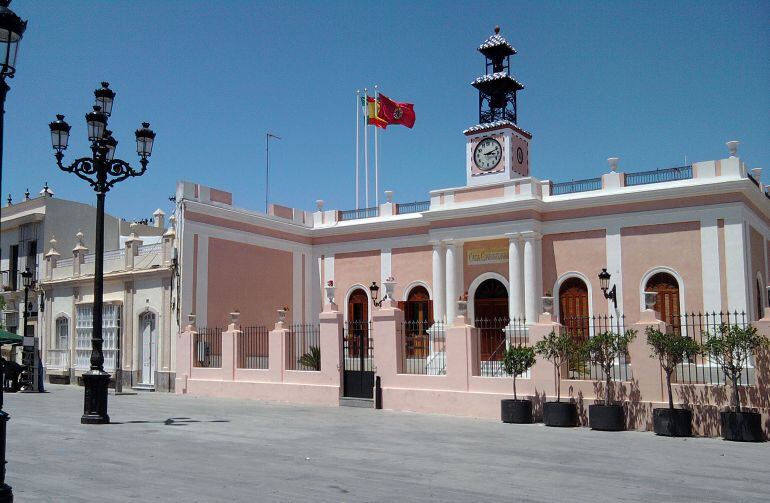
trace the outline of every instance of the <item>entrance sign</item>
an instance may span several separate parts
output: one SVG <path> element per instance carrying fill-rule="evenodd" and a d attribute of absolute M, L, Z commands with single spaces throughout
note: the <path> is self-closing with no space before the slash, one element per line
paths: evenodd
<path fill-rule="evenodd" d="M 468 250 L 467 255 L 467 261 L 469 265 L 497 264 L 498 263 L 507 263 L 509 259 L 508 248 L 506 247 L 502 247 L 498 248 L 481 248 Z"/>

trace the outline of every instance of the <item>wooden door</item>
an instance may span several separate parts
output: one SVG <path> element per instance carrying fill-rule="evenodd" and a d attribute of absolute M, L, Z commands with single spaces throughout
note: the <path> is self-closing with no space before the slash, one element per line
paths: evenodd
<path fill-rule="evenodd" d="M 650 291 L 657 292 L 656 302 L 653 309 L 660 314 L 660 319 L 672 326 L 677 330 L 680 325 L 679 315 L 680 313 L 680 303 L 678 283 L 676 279 L 670 274 L 666 273 L 657 273 L 648 280 L 645 291 Z"/>
<path fill-rule="evenodd" d="M 481 283 L 474 294 L 474 323 L 479 329 L 480 344 L 479 349 L 481 361 L 500 360 L 505 349 L 505 327 L 509 322 L 508 293 L 505 287 L 499 280 L 489 279 Z"/>
<path fill-rule="evenodd" d="M 348 320 L 343 343 L 343 392 L 345 397 L 373 398 L 374 375 L 373 366 L 373 350 L 369 325 L 368 310 L 369 302 L 368 297 L 363 290 L 357 289 L 350 296 L 348 302 Z"/>
<path fill-rule="evenodd" d="M 433 315 L 432 302 L 426 289 L 421 286 L 417 286 L 409 292 L 408 300 L 404 302 L 399 302 L 399 306 L 404 312 L 404 332 L 407 358 L 424 358 L 428 356 L 429 350 L 429 343 L 428 330 L 433 322 Z"/>
<path fill-rule="evenodd" d="M 588 289 L 584 282 L 578 278 L 569 278 L 562 283 L 559 290 L 560 321 L 577 340 L 585 340 L 589 335 L 588 331 L 589 323 L 589 306 Z"/>

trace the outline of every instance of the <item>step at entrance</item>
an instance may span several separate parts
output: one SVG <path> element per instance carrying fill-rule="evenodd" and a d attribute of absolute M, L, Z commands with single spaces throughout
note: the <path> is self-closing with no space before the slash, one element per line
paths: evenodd
<path fill-rule="evenodd" d="M 374 408 L 374 399 L 369 398 L 347 397 L 339 397 L 339 406 L 344 407 Z"/>
<path fill-rule="evenodd" d="M 139 391 L 154 392 L 155 390 L 155 386 L 150 384 L 140 384 L 133 385 L 132 389 Z"/>

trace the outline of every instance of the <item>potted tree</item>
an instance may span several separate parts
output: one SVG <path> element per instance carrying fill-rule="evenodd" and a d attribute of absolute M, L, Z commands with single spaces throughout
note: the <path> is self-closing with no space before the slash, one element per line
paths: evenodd
<path fill-rule="evenodd" d="M 756 328 L 752 326 L 742 328 L 738 325 L 721 324 L 716 334 L 705 333 L 706 339 L 704 346 L 706 353 L 721 367 L 726 379 L 730 381 L 732 387 L 731 402 L 731 409 L 720 413 L 721 419 L 722 435 L 725 440 L 759 442 L 763 440 L 763 435 L 761 423 L 761 416 L 760 412 L 743 411 L 740 403 L 739 382 L 750 357 L 755 355 L 761 349 L 767 349 L 770 345 L 770 341 L 762 335 L 758 334 Z"/>
<path fill-rule="evenodd" d="M 654 431 L 657 435 L 679 437 L 692 437 L 692 411 L 685 409 L 674 409 L 671 382 L 671 377 L 677 366 L 701 352 L 702 348 L 694 339 L 671 332 L 665 333 L 653 327 L 646 328 L 647 343 L 652 349 L 651 359 L 657 357 L 661 367 L 665 374 L 669 405 L 668 408 L 654 408 L 653 413 L 653 419 Z"/>
<path fill-rule="evenodd" d="M 533 419 L 532 412 L 532 402 L 526 399 L 522 400 L 518 400 L 516 389 L 516 378 L 530 369 L 535 364 L 535 350 L 531 347 L 519 345 L 515 346 L 511 345 L 503 354 L 502 366 L 505 372 L 513 377 L 513 389 L 514 399 L 501 399 L 501 420 L 506 423 L 532 423 Z"/>
<path fill-rule="evenodd" d="M 554 369 L 556 402 L 546 402 L 543 406 L 543 421 L 546 426 L 567 427 L 573 427 L 577 425 L 577 407 L 575 403 L 569 402 L 560 402 L 561 372 L 571 354 L 577 350 L 575 342 L 568 333 L 560 331 L 557 335 L 556 331 L 552 331 L 545 338 L 537 342 L 535 346 L 535 353 L 552 362 Z"/>
<path fill-rule="evenodd" d="M 584 347 L 585 354 L 590 362 L 600 367 L 604 375 L 605 380 L 603 404 L 594 404 L 589 406 L 589 425 L 592 429 L 607 431 L 620 431 L 625 429 L 625 420 L 622 404 L 612 404 L 612 383 L 615 361 L 622 355 L 627 354 L 628 345 L 636 336 L 636 330 L 626 330 L 623 334 L 610 331 L 606 331 L 595 335 L 587 340 Z"/>

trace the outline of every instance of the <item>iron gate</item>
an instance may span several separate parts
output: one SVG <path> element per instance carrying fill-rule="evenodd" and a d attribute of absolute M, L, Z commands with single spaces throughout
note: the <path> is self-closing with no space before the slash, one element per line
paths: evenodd
<path fill-rule="evenodd" d="M 368 398 L 372 400 L 374 383 L 373 348 L 371 333 L 371 324 L 366 321 L 350 321 L 345 325 L 343 346 L 343 393 L 345 397 Z"/>

